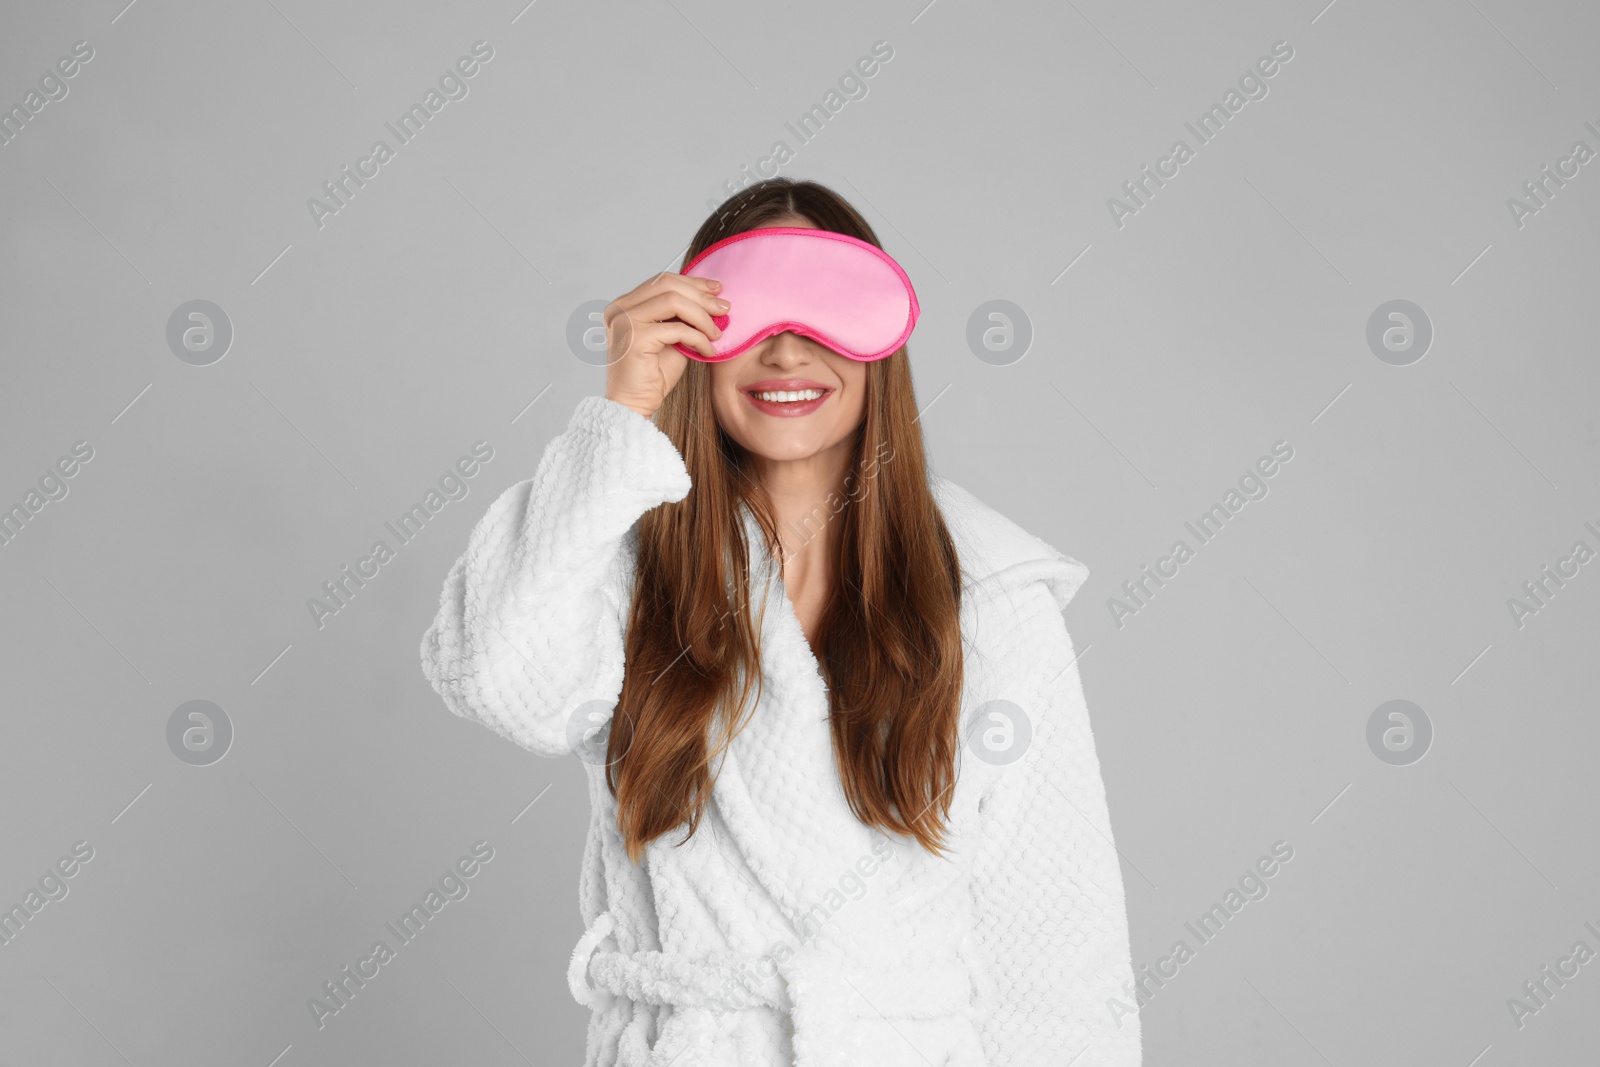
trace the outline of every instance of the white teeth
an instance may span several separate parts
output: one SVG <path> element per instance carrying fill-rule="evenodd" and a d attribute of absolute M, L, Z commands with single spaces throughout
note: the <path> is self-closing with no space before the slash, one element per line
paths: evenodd
<path fill-rule="evenodd" d="M 771 402 L 791 402 L 817 399 L 825 395 L 825 391 L 820 389 L 808 389 L 793 391 L 758 391 L 751 394 L 761 400 Z"/>

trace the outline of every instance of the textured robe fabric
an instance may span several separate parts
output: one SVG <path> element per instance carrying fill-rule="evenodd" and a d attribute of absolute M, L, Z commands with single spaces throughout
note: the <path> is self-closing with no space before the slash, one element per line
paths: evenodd
<path fill-rule="evenodd" d="M 929 482 L 957 547 L 963 574 L 963 744 L 951 811 L 950 855 L 936 858 L 912 841 L 863 826 L 849 809 L 833 758 L 826 684 L 753 516 L 743 511 L 752 564 L 751 615 L 761 629 L 763 697 L 723 758 L 700 829 L 685 842 L 682 828 L 650 843 L 637 866 L 626 857 L 603 767 L 605 728 L 623 682 L 625 632 L 640 515 L 690 492 L 690 477 L 679 451 L 651 420 L 601 395 L 580 399 L 565 431 L 550 442 L 532 477 L 508 488 L 490 505 L 444 583 L 438 612 L 421 645 L 424 672 L 448 708 L 541 755 L 583 757 L 593 809 L 578 887 L 585 930 L 566 969 L 571 994 L 591 1010 L 585 1067 L 1044 1067 L 1137 1067 L 1141 1054 L 1139 1018 L 1108 1005 L 1132 999 L 1125 894 L 1087 709 L 1061 610 L 1088 575 L 1086 568 L 935 474 Z"/>

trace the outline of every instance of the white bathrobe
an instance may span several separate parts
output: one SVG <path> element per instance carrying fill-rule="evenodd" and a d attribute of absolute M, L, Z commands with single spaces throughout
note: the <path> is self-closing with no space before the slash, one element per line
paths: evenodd
<path fill-rule="evenodd" d="M 682 828 L 652 842 L 637 866 L 626 857 L 604 775 L 605 727 L 623 682 L 625 629 L 639 517 L 653 507 L 685 498 L 692 483 L 679 451 L 650 420 L 602 396 L 588 396 L 544 453 L 533 477 L 508 488 L 480 520 L 444 584 L 439 611 L 421 646 L 424 671 L 448 708 L 543 756 L 579 755 L 587 768 L 592 814 L 578 890 L 584 933 L 567 968 L 573 997 L 592 1008 L 585 1067 L 1045 1067 L 1129 1067 L 1141 1061 L 1140 1020 L 1124 1008 L 1133 1002 L 1125 898 L 1102 780 L 1072 645 L 1060 611 L 1088 575 L 1084 567 L 937 475 L 930 482 L 958 549 L 964 583 L 961 624 L 966 646 L 962 758 L 953 797 L 950 857 L 934 858 L 914 842 L 864 826 L 849 809 L 833 758 L 824 679 L 752 515 L 743 511 L 752 556 L 751 613 L 762 629 L 763 699 L 722 760 L 701 828 L 684 844 Z"/>

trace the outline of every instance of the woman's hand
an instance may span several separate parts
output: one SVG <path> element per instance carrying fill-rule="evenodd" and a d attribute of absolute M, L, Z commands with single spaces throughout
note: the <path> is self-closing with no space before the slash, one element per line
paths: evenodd
<path fill-rule="evenodd" d="M 726 313 L 729 305 L 715 294 L 722 288 L 719 281 L 663 272 L 608 304 L 603 312 L 608 351 L 606 397 L 629 407 L 647 418 L 653 417 L 682 375 L 689 359 L 672 346 L 679 342 L 709 357 L 716 355 L 711 342 L 723 334 L 711 318 Z"/>

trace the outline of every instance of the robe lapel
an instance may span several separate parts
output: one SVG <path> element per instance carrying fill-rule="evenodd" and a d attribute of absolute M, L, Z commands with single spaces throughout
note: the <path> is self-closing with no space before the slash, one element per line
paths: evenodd
<path fill-rule="evenodd" d="M 860 857 L 871 855 L 882 834 L 863 825 L 849 809 L 833 754 L 827 691 L 821 673 L 754 517 L 745 509 L 746 534 L 750 553 L 752 618 L 762 634 L 763 688 L 761 699 L 722 761 L 712 793 L 730 841 L 791 928 L 786 934 L 793 940 L 807 929 L 807 914 L 837 892 L 841 878 L 847 877 Z M 822 931 L 831 941 L 850 926 L 829 921 Z"/>

